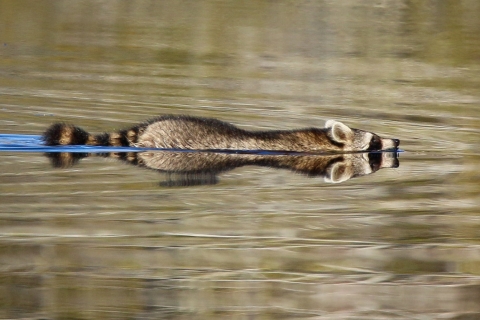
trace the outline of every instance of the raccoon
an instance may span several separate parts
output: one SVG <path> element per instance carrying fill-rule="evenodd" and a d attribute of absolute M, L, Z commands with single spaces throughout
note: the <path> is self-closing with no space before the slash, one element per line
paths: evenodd
<path fill-rule="evenodd" d="M 159 151 L 157 152 L 142 152 L 118 153 L 102 154 L 106 157 L 117 158 L 130 164 L 141 167 L 155 170 L 167 174 L 168 180 L 161 184 L 169 186 L 183 186 L 218 183 L 218 174 L 244 166 L 261 166 L 282 169 L 286 169 L 313 177 L 323 177 L 326 182 L 333 183 L 343 182 L 352 178 L 371 174 L 383 168 L 397 168 L 399 164 L 396 152 L 370 152 L 322 155 L 284 155 L 242 154 L 211 152 L 197 152 Z M 68 167 L 77 163 L 80 159 L 90 156 L 89 154 L 75 153 L 47 153 L 54 167 Z"/>
<path fill-rule="evenodd" d="M 93 135 L 76 126 L 60 123 L 52 124 L 42 136 L 46 146 L 61 145 L 123 146 L 150 148 L 202 150 L 260 150 L 306 152 L 318 151 L 331 152 L 348 152 L 363 151 L 396 150 L 401 142 L 397 139 L 384 139 L 373 133 L 357 129 L 351 128 L 340 122 L 332 120 L 327 121 L 324 128 L 309 128 L 293 130 L 253 131 L 244 130 L 228 123 L 216 119 L 179 115 L 164 115 L 145 122 L 127 129 L 112 133 L 105 133 Z"/>

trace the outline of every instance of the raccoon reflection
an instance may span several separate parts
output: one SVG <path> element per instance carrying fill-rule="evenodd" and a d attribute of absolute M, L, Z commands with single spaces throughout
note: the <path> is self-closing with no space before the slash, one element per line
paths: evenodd
<path fill-rule="evenodd" d="M 189 152 L 159 151 L 161 152 L 119 153 L 102 154 L 103 156 L 120 159 L 130 164 L 166 173 L 168 179 L 163 185 L 175 186 L 176 185 L 183 186 L 205 184 L 214 184 L 218 182 L 218 174 L 240 167 L 250 165 L 292 170 L 292 171 L 314 177 L 323 177 L 326 182 L 333 183 L 340 183 L 355 177 L 371 174 L 382 168 L 397 168 L 399 164 L 396 152 L 364 153 L 357 153 L 322 155 L 270 155 L 248 154 L 235 154 L 208 152 Z M 54 167 L 68 167 L 73 165 L 90 154 L 60 153 L 47 153 Z"/>

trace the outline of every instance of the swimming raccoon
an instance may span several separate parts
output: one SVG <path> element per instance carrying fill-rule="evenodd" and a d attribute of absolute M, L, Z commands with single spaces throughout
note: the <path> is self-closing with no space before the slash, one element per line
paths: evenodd
<path fill-rule="evenodd" d="M 203 150 L 221 149 L 228 150 L 262 150 L 308 152 L 314 151 L 341 152 L 387 150 L 396 150 L 401 142 L 397 139 L 384 139 L 373 133 L 357 129 L 350 128 L 343 123 L 332 120 L 327 121 L 324 128 L 309 128 L 294 130 L 250 131 L 239 128 L 233 125 L 216 119 L 179 115 L 164 115 L 127 129 L 112 133 L 104 133 L 96 135 L 92 135 L 80 128 L 69 124 L 57 123 L 48 128 L 42 137 L 47 146 L 60 145 L 126 146 L 150 148 L 184 149 Z"/>
<path fill-rule="evenodd" d="M 287 155 L 241 154 L 210 152 L 197 152 L 160 151 L 156 152 L 145 152 L 113 153 L 100 155 L 119 159 L 133 165 L 167 173 L 169 179 L 162 185 L 173 186 L 182 186 L 218 183 L 217 174 L 247 165 L 261 166 L 282 169 L 286 169 L 313 177 L 323 177 L 326 182 L 335 183 L 343 182 L 352 178 L 371 174 L 382 168 L 395 168 L 399 166 L 396 152 L 371 152 L 322 155 Z M 73 165 L 81 159 L 90 156 L 89 154 L 73 153 L 47 153 L 54 167 L 68 167 Z"/>

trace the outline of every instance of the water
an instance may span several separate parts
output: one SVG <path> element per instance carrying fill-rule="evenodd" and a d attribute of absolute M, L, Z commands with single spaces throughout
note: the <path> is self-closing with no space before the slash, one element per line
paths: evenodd
<path fill-rule="evenodd" d="M 121 129 L 154 116 L 168 113 L 215 117 L 248 129 L 288 129 L 322 125 L 330 118 L 401 141 L 400 165 L 340 183 L 325 183 L 323 177 L 310 177 L 287 170 L 257 166 L 244 166 L 220 173 L 214 184 L 171 186 L 168 175 L 99 156 L 86 157 L 68 168 L 54 168 L 42 152 L 0 152 L 0 318 L 84 319 L 183 318 L 318 319 L 474 319 L 480 317 L 479 151 L 480 4 L 473 0 L 449 2 L 369 1 L 276 2 L 242 1 L 106 1 L 1 1 L 0 10 L 0 133 L 23 137 L 18 146 L 32 145 L 47 126 L 56 121 L 72 122 L 94 133 Z"/>

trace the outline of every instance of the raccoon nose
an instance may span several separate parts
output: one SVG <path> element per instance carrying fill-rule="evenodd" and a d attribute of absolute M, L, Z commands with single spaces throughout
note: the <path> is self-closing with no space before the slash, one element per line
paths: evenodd
<path fill-rule="evenodd" d="M 398 139 L 392 139 L 394 143 L 395 147 L 398 147 L 400 143 L 400 140 Z"/>

